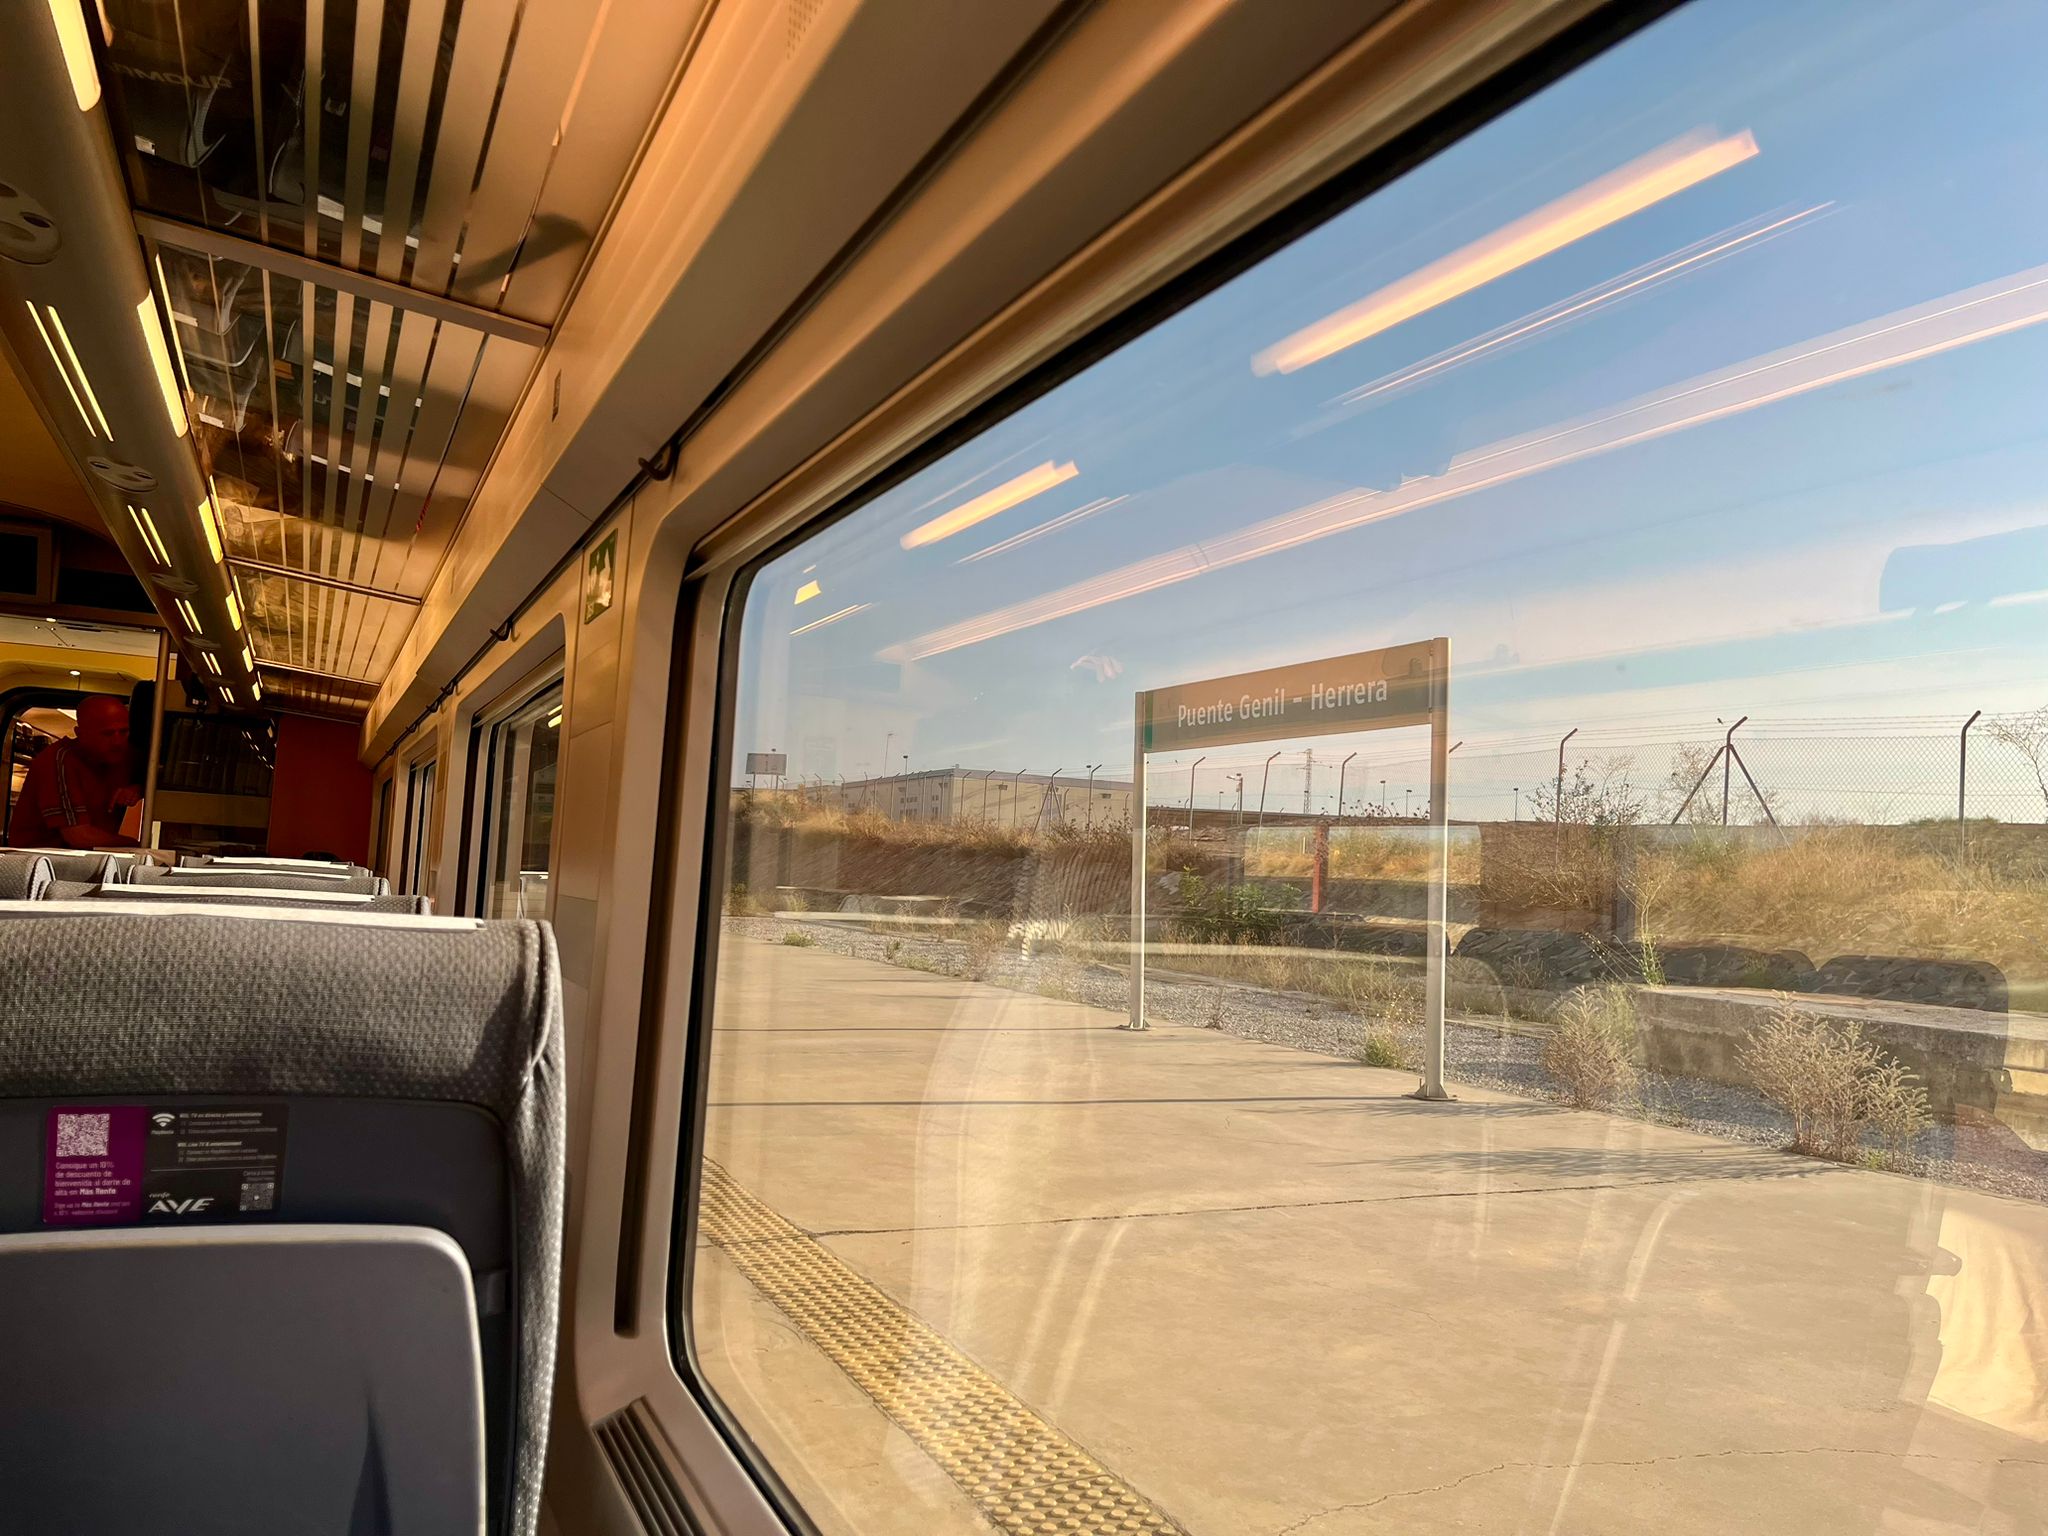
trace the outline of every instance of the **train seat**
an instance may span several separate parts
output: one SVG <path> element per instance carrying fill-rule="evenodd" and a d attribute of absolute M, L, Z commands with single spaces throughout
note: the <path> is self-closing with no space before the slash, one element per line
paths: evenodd
<path fill-rule="evenodd" d="M 555 1348 L 563 1181 L 562 1001 L 554 941 L 545 924 L 281 909 L 17 903 L 0 913 L 0 1212 L 0 1348 L 10 1387 L 0 1398 L 0 1465 L 10 1530 L 455 1531 L 530 1536 L 536 1525 Z"/>
<path fill-rule="evenodd" d="M 55 879 L 105 884 L 126 883 L 142 867 L 157 867 L 138 855 L 114 851 L 82 850 L 52 847 L 0 851 L 40 856 L 49 860 Z"/>
<path fill-rule="evenodd" d="M 388 914 L 431 915 L 432 900 L 424 896 L 220 885 L 197 885 L 168 881 L 145 882 L 127 886 L 99 886 L 59 880 L 48 885 L 42 899 L 61 902 L 117 901 L 143 908 L 168 908 L 181 905 L 278 907 Z"/>
<path fill-rule="evenodd" d="M 137 883 L 160 882 L 256 889 L 300 890 L 379 895 L 389 895 L 389 881 L 366 870 L 334 865 L 331 872 L 288 870 L 262 866 L 210 864 L 169 869 L 141 869 L 136 872 Z"/>
<path fill-rule="evenodd" d="M 45 856 L 24 852 L 0 851 L 0 900 L 36 900 L 44 898 L 56 878 L 50 860 Z"/>

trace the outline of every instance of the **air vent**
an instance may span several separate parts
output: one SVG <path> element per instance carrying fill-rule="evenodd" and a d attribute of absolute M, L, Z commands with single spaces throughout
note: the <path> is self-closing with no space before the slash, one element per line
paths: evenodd
<path fill-rule="evenodd" d="M 154 475 L 139 466 L 111 460 L 100 455 L 87 458 L 87 465 L 97 476 L 124 492 L 139 493 L 154 489 L 158 482 Z"/>
<path fill-rule="evenodd" d="M 61 242 L 54 222 L 40 203 L 9 183 L 0 180 L 0 255 L 25 264 L 44 265 L 56 255 Z"/>
<path fill-rule="evenodd" d="M 703 1536 L 704 1530 L 687 1507 L 666 1443 L 656 1426 L 651 1410 L 643 1397 L 596 1425 L 595 1434 L 626 1498 L 646 1531 L 663 1536 Z"/>
<path fill-rule="evenodd" d="M 822 10 L 823 0 L 785 0 L 785 19 L 786 57 L 795 57 L 808 31 Z"/>

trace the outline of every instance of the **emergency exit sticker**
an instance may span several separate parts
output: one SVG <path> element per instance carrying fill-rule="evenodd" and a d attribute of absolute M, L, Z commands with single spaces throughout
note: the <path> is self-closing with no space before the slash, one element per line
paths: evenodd
<path fill-rule="evenodd" d="M 283 1104 L 192 1106 L 66 1106 L 48 1111 L 43 1218 L 47 1225 L 104 1225 L 264 1216 L 276 1211 L 282 1185 L 287 1111 Z"/>

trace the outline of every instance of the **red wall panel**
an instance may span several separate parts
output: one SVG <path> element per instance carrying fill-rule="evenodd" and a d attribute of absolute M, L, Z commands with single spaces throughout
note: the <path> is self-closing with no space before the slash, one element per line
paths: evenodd
<path fill-rule="evenodd" d="M 367 864 L 372 810 L 372 773 L 356 758 L 360 733 L 357 725 L 293 715 L 277 716 L 277 745 L 266 852 L 277 857 L 301 857 L 314 852 L 331 853 L 354 863 Z"/>

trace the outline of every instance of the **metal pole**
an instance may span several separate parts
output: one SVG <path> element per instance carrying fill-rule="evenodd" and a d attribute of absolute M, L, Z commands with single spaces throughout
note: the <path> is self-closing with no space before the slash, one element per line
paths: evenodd
<path fill-rule="evenodd" d="M 1554 805 L 1554 819 L 1560 824 L 1563 820 L 1563 797 L 1566 744 L 1579 733 L 1579 728 L 1575 727 L 1561 739 L 1558 752 L 1558 759 Z"/>
<path fill-rule="evenodd" d="M 1984 712 L 1978 708 L 1962 726 L 1959 741 L 1958 794 L 1958 807 L 1957 816 L 1961 855 L 1967 857 L 1968 852 L 1968 831 L 1966 811 L 1967 742 L 1970 729 Z"/>
<path fill-rule="evenodd" d="M 1264 771 L 1262 775 L 1262 787 L 1257 817 L 1257 825 L 1262 828 L 1265 808 L 1267 788 L 1269 782 L 1271 763 L 1281 754 L 1277 750 L 1265 760 Z"/>
<path fill-rule="evenodd" d="M 1337 817 L 1341 820 L 1343 813 L 1343 795 L 1346 773 L 1349 762 L 1357 756 L 1358 752 L 1354 752 L 1340 762 L 1340 772 L 1337 799 Z"/>
<path fill-rule="evenodd" d="M 1130 887 L 1130 953 L 1128 975 L 1128 1018 L 1123 1028 L 1135 1031 L 1146 1029 L 1145 1004 L 1145 941 L 1147 869 L 1145 694 L 1137 694 L 1134 716 L 1132 793 L 1135 822 L 1132 831 L 1132 857 Z"/>
<path fill-rule="evenodd" d="M 1093 791 L 1092 787 L 1094 775 L 1103 765 L 1099 763 L 1095 765 L 1088 765 L 1087 772 L 1087 792 L 1086 825 L 1092 829 Z"/>
<path fill-rule="evenodd" d="M 1188 831 L 1192 836 L 1195 825 L 1196 772 L 1202 762 L 1206 760 L 1206 754 L 1196 758 L 1190 768 L 1190 784 L 1188 806 L 1189 813 L 1188 822 Z"/>
<path fill-rule="evenodd" d="M 1429 863 L 1425 985 L 1425 1057 L 1423 1079 L 1415 1097 L 1429 1101 L 1445 1101 L 1451 1098 L 1444 1084 L 1448 900 L 1448 721 L 1449 641 L 1441 637 L 1434 643 L 1430 683 L 1431 746 L 1430 750 Z"/>
<path fill-rule="evenodd" d="M 1048 805 L 1057 794 L 1056 785 L 1057 775 L 1062 769 L 1056 768 L 1048 778 L 1046 786 L 1041 796 L 1041 801 L 1034 819 L 1034 832 L 1040 830 L 1044 824 Z"/>
<path fill-rule="evenodd" d="M 1729 727 L 1724 738 L 1724 750 L 1723 767 L 1724 779 L 1721 815 L 1721 825 L 1726 828 L 1729 820 L 1730 796 L 1733 762 L 1732 735 L 1747 719 L 1746 714 Z"/>
<path fill-rule="evenodd" d="M 1513 788 L 1513 818 L 1517 823 L 1519 820 L 1519 800 L 1520 790 L 1518 785 Z"/>
<path fill-rule="evenodd" d="M 1010 823 L 1014 827 L 1018 825 L 1019 815 L 1019 803 L 1021 799 L 1021 780 L 1027 770 L 1021 767 L 1016 773 L 1013 780 Z"/>

